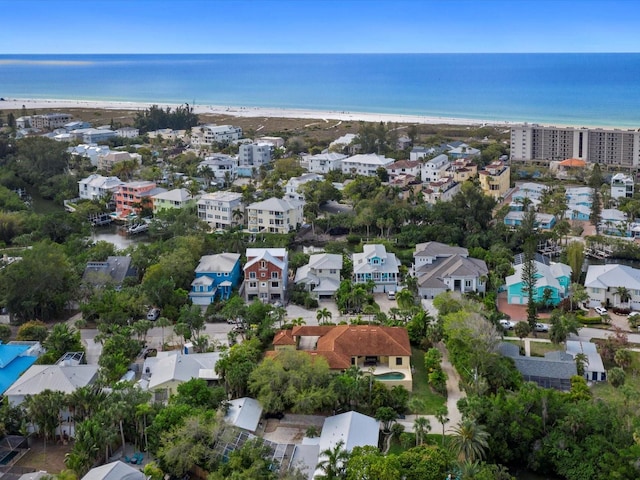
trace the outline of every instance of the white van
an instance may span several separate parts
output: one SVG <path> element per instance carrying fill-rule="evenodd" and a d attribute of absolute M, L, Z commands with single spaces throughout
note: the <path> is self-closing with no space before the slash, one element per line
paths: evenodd
<path fill-rule="evenodd" d="M 395 291 L 389 291 L 387 294 L 389 300 L 395 300 Z"/>

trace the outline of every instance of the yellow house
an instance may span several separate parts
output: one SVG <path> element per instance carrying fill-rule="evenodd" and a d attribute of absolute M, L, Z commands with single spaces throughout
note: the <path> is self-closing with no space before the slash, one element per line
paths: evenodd
<path fill-rule="evenodd" d="M 498 200 L 504 197 L 510 188 L 510 167 L 503 162 L 499 161 L 494 161 L 479 172 L 480 185 L 484 194 L 492 197 L 497 200 Z"/>
<path fill-rule="evenodd" d="M 180 188 L 157 194 L 153 196 L 153 206 L 154 214 L 160 211 L 170 209 L 181 209 L 186 207 L 189 205 L 194 205 L 196 201 L 186 189 Z"/>
<path fill-rule="evenodd" d="M 478 174 L 478 170 L 477 166 L 473 161 L 466 159 L 459 159 L 451 163 L 450 172 L 453 172 L 453 178 L 455 182 L 461 183 L 467 180 L 475 178 Z"/>

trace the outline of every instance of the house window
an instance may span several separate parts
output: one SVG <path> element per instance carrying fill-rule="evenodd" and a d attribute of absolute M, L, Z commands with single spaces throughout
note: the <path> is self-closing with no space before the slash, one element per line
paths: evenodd
<path fill-rule="evenodd" d="M 337 271 L 336 269 L 330 269 L 330 274 L 334 275 L 338 272 Z"/>
<path fill-rule="evenodd" d="M 471 280 L 465 280 L 465 287 L 471 287 L 472 285 L 472 284 Z"/>
<path fill-rule="evenodd" d="M 250 272 L 249 274 L 249 278 L 251 279 L 255 279 L 256 277 L 256 272 Z"/>
<path fill-rule="evenodd" d="M 267 275 L 265 272 L 261 272 L 261 278 L 265 278 Z"/>
<path fill-rule="evenodd" d="M 266 288 L 267 287 L 267 283 L 265 282 L 261 282 L 261 286 L 262 288 Z"/>
<path fill-rule="evenodd" d="M 266 267 L 266 261 L 261 261 L 260 266 L 261 269 L 265 269 Z"/>
<path fill-rule="evenodd" d="M 396 366 L 402 366 L 403 364 L 403 358 L 401 357 L 396 357 Z"/>
<path fill-rule="evenodd" d="M 278 272 L 272 272 L 271 274 L 271 278 L 273 279 L 277 279 L 278 277 Z"/>
<path fill-rule="evenodd" d="M 249 282 L 249 287 L 252 288 L 257 288 L 257 282 Z"/>

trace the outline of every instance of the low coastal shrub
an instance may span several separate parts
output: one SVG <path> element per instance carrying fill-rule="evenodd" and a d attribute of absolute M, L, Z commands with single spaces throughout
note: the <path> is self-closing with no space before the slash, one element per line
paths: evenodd
<path fill-rule="evenodd" d="M 598 316 L 596 317 L 582 317 L 578 318 L 579 321 L 584 324 L 589 325 L 595 325 L 604 323 L 602 317 Z"/>

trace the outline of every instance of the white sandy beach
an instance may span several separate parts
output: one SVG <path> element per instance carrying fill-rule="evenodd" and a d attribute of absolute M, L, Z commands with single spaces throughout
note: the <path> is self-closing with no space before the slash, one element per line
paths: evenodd
<path fill-rule="evenodd" d="M 218 114 L 243 117 L 290 118 L 347 121 L 386 122 L 413 124 L 442 124 L 476 126 L 485 125 L 499 125 L 510 126 L 517 122 L 500 122 L 493 120 L 483 120 L 459 118 L 410 115 L 359 112 L 337 111 L 327 111 L 258 107 L 243 107 L 208 105 L 194 105 L 194 113 L 201 114 Z M 0 104 L 0 110 L 20 110 L 23 106 L 29 111 L 47 109 L 54 109 L 59 110 L 83 108 L 111 110 L 144 110 L 155 103 L 107 101 L 50 99 L 23 99 L 5 98 Z M 156 103 L 160 107 L 164 108 L 168 107 L 175 108 L 179 104 L 164 104 Z"/>

